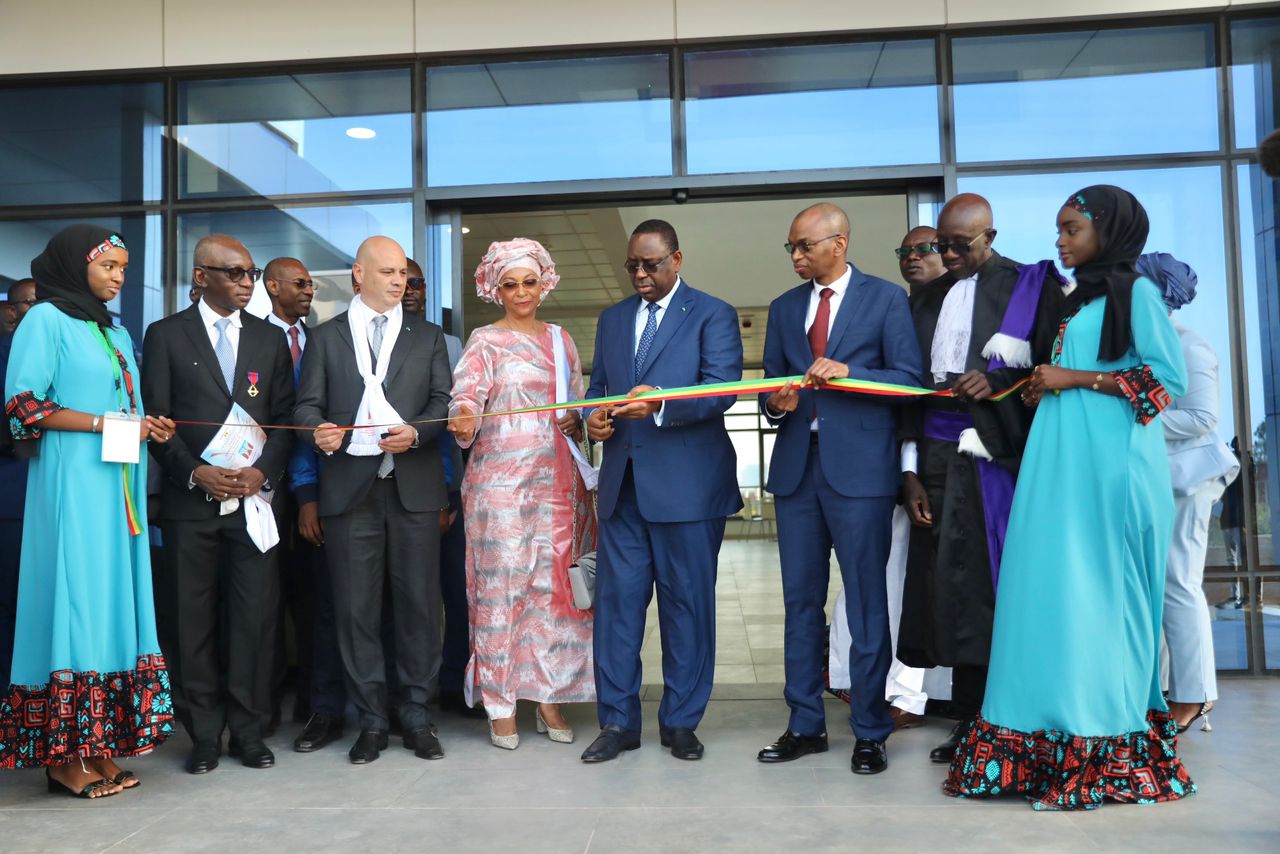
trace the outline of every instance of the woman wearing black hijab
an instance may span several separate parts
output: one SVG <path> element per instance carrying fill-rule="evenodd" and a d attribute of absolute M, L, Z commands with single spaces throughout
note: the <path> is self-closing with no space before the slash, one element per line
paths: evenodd
<path fill-rule="evenodd" d="M 1196 791 L 1176 754 L 1176 729 L 1161 693 L 1159 671 L 1163 591 L 1175 509 L 1159 412 L 1186 390 L 1186 369 L 1178 336 L 1169 319 L 1159 288 L 1134 269 L 1149 232 L 1145 210 L 1130 193 L 1114 186 L 1092 186 L 1073 195 L 1059 211 L 1057 244 L 1063 265 L 1074 268 L 1076 287 L 1069 295 L 1050 364 L 1037 366 L 1022 399 L 1037 408 L 1014 496 L 998 589 L 988 685 L 982 713 L 957 749 L 944 790 L 951 795 L 977 798 L 1019 792 L 1040 809 L 1090 809 L 1106 800 L 1146 803 L 1176 799 Z"/>
<path fill-rule="evenodd" d="M 168 677 L 156 638 L 146 520 L 146 453 L 143 441 L 167 442 L 175 430 L 172 420 L 145 416 L 136 388 L 137 367 L 129 332 L 115 325 L 105 306 L 122 289 L 129 256 L 122 239 L 106 229 L 77 224 L 61 231 L 31 264 L 38 300 L 15 333 L 5 381 L 6 416 L 19 453 L 35 457 L 29 470 L 11 683 L 0 695 L 0 768 L 46 767 L 49 791 L 96 799 L 138 785 L 137 776 L 116 766 L 113 758 L 147 753 L 171 732 L 172 706 Z M 106 462 L 110 432 L 116 460 L 137 451 L 137 462 Z M 124 439 L 115 442 L 117 426 Z"/>

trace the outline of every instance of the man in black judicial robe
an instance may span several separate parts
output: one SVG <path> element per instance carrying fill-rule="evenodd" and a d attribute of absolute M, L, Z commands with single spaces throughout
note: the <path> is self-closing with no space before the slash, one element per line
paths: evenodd
<path fill-rule="evenodd" d="M 1063 302 L 1054 277 L 1045 278 L 1026 339 L 998 336 L 1019 277 L 1019 265 L 991 249 L 996 235 L 989 204 L 981 196 L 961 194 L 950 201 L 940 215 L 935 243 L 948 273 L 931 284 L 913 290 L 910 303 L 925 364 L 925 376 L 934 389 L 952 388 L 955 398 L 928 398 L 904 409 L 901 425 L 903 448 L 903 497 L 913 524 L 906 575 L 897 656 L 906 665 L 918 667 L 948 666 L 953 667 L 952 708 L 961 719 L 946 742 L 930 752 L 933 762 L 949 762 L 969 722 L 979 714 L 984 697 L 995 602 L 979 457 L 984 455 L 1015 477 L 1034 413 L 1015 393 L 998 402 L 989 399 L 1029 374 L 1034 365 L 1048 362 Z M 937 423 L 972 426 L 964 435 L 941 438 Z M 988 370 L 993 350 L 1013 367 Z"/>

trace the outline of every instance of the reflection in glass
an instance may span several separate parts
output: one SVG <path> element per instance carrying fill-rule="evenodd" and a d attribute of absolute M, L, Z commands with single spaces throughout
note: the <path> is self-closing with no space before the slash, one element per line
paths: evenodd
<path fill-rule="evenodd" d="M 428 68 L 426 132 L 428 186 L 445 186 L 671 175 L 671 111 L 668 55 L 657 55 L 498 63 Z"/>
<path fill-rule="evenodd" d="M 1276 117 L 1277 97 L 1280 92 L 1280 23 L 1275 18 L 1249 21 L 1234 21 L 1231 26 L 1231 73 L 1233 96 L 1234 134 L 1235 146 L 1239 148 L 1252 148 L 1277 125 Z"/>
<path fill-rule="evenodd" d="M 161 195 L 161 156 L 163 125 L 163 84 L 158 81 L 114 84 L 102 83 L 79 86 L 47 86 L 0 89 L 0 205 L 124 202 L 156 201 Z"/>
<path fill-rule="evenodd" d="M 1213 27 L 1209 23 L 1155 28 L 1103 30 L 958 38 L 952 42 L 957 161 L 963 162 L 1218 150 L 1219 143 L 1216 61 Z M 1164 109 L 1175 109 L 1176 121 L 1156 120 Z"/>
<path fill-rule="evenodd" d="M 1270 458 L 1280 442 L 1280 399 L 1277 395 L 1277 384 L 1280 380 L 1280 281 L 1275 262 L 1277 247 L 1276 184 L 1256 166 L 1238 165 L 1235 171 L 1239 201 L 1241 248 L 1240 268 L 1244 291 L 1247 355 L 1249 370 L 1248 384 L 1252 419 L 1252 455 L 1257 485 L 1255 493 L 1259 563 L 1266 565 L 1280 564 L 1272 529 L 1272 509 L 1280 500 L 1280 484 L 1270 471 Z"/>
<path fill-rule="evenodd" d="M 315 283 L 315 294 L 309 323 L 319 323 L 345 310 L 352 294 L 350 272 L 356 251 L 363 240 L 374 235 L 385 235 L 395 240 L 408 250 L 412 250 L 412 205 L 408 202 L 328 207 L 292 207 L 258 211 L 227 211 L 181 214 L 178 219 L 178 286 L 180 291 L 179 308 L 186 307 L 185 296 L 190 285 L 194 246 L 201 237 L 216 233 L 229 234 L 244 243 L 256 266 L 263 267 L 276 257 L 294 257 L 307 267 Z M 247 311 L 264 318 L 270 311 L 270 301 L 263 284 L 258 282 Z"/>
<path fill-rule="evenodd" d="M 110 229 L 120 234 L 129 250 L 129 264 L 123 289 L 108 306 L 109 311 L 128 329 L 139 349 L 146 326 L 164 315 L 162 267 L 162 230 L 159 216 L 134 215 L 122 217 L 79 217 L 68 219 L 0 221 L 0 291 L 6 291 L 17 280 L 29 277 L 31 261 L 44 250 L 49 240 L 65 227 L 79 223 L 89 223 Z"/>
<path fill-rule="evenodd" d="M 696 52 L 685 56 L 685 103 L 688 171 L 693 174 L 873 166 L 938 162 L 940 155 L 937 92 L 933 41 L 908 41 Z"/>
<path fill-rule="evenodd" d="M 391 69 L 352 72 L 286 75 L 178 82 L 177 130 L 180 198 L 258 196 L 407 188 L 412 186 L 412 125 L 409 69 Z"/>

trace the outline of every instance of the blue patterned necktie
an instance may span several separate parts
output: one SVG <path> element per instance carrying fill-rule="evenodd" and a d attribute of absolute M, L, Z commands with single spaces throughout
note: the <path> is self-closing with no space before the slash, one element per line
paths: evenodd
<path fill-rule="evenodd" d="M 639 382 L 646 359 L 651 346 L 656 336 L 657 328 L 656 318 L 659 307 L 657 303 L 650 302 L 645 305 L 649 313 L 636 350 L 634 367 L 635 375 L 635 381 Z"/>
<path fill-rule="evenodd" d="M 221 318 L 214 323 L 218 335 L 214 349 L 228 392 L 233 393 L 235 358 L 227 332 L 227 328 L 231 322 L 229 318 Z"/>

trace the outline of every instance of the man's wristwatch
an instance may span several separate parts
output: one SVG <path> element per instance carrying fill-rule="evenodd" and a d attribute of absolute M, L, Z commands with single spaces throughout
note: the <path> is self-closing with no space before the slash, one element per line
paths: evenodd
<path fill-rule="evenodd" d="M 416 428 L 412 428 L 415 430 L 415 436 L 413 441 L 410 446 L 411 449 L 416 449 L 420 447 L 420 437 L 418 432 Z"/>

